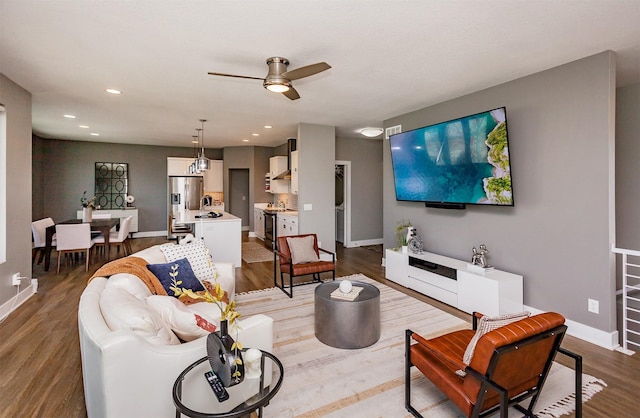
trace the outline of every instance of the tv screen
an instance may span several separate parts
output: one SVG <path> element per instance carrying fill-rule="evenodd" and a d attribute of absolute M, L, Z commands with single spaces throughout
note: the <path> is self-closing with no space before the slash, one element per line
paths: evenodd
<path fill-rule="evenodd" d="M 506 107 L 496 109 L 392 135 L 390 141 L 396 197 L 400 201 L 412 201 L 439 204 L 473 204 L 514 206 L 507 130 Z"/>

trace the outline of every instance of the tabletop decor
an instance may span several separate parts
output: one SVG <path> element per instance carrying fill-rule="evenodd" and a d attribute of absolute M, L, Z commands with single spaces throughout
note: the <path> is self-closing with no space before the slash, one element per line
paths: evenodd
<path fill-rule="evenodd" d="M 219 378 L 225 387 L 231 387 L 243 381 L 244 377 L 244 365 L 242 357 L 242 344 L 237 340 L 238 326 L 236 321 L 241 315 L 236 309 L 235 301 L 229 301 L 227 294 L 217 281 L 212 287 L 210 283 L 205 282 L 205 290 L 199 292 L 179 287 L 182 282 L 176 278 L 178 274 L 177 269 L 173 277 L 174 283 L 173 289 L 176 295 L 184 295 L 195 300 L 199 299 L 217 305 L 221 313 L 219 330 L 208 335 L 206 344 L 207 352 L 212 370 Z M 236 332 L 236 341 L 229 334 L 229 327 Z"/>
<path fill-rule="evenodd" d="M 92 222 L 92 211 L 96 206 L 96 197 L 87 198 L 85 190 L 80 200 L 82 205 L 83 209 L 82 219 L 83 223 Z"/>

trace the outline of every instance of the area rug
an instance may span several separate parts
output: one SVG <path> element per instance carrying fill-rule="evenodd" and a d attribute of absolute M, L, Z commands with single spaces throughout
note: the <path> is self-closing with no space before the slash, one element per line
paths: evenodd
<path fill-rule="evenodd" d="M 248 263 L 264 262 L 269 261 L 273 261 L 273 253 L 261 244 L 256 242 L 242 242 L 242 260 Z"/>
<path fill-rule="evenodd" d="M 354 275 L 347 278 L 374 284 L 381 290 L 381 338 L 375 345 L 359 350 L 336 349 L 319 342 L 314 336 L 314 285 L 298 287 L 292 300 L 277 288 L 238 294 L 236 298 L 239 311 L 244 317 L 263 312 L 274 319 L 274 353 L 284 364 L 284 379 L 282 387 L 263 412 L 266 417 L 411 417 L 404 407 L 404 330 L 408 328 L 428 338 L 456 330 L 470 328 L 469 323 L 362 275 Z M 555 363 L 536 407 L 539 417 L 558 417 L 573 410 L 573 370 Z M 415 367 L 412 376 L 412 404 L 426 417 L 459 417 L 463 414 L 434 386 Z M 585 402 L 606 386 L 605 382 L 585 374 L 583 378 L 583 401 Z M 515 411 L 509 411 L 515 416 L 521 416 Z"/>

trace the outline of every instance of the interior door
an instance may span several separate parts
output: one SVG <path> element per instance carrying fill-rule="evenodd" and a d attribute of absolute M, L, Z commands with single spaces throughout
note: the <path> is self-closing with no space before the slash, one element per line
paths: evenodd
<path fill-rule="evenodd" d="M 249 228 L 250 223 L 249 192 L 249 169 L 229 169 L 229 185 L 230 189 L 229 208 L 230 213 L 242 219 L 242 228 L 246 227 Z"/>

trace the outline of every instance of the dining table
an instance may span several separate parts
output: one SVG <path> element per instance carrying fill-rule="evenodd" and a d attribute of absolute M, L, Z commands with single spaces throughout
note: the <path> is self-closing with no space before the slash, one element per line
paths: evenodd
<path fill-rule="evenodd" d="M 89 223 L 91 227 L 91 231 L 96 231 L 103 234 L 105 242 L 105 248 L 107 256 L 107 261 L 109 258 L 109 254 L 110 248 L 109 243 L 110 235 L 110 231 L 114 226 L 118 227 L 120 223 L 120 218 L 113 218 L 111 219 L 94 219 Z M 55 225 L 46 227 L 45 246 L 45 262 L 44 267 L 45 271 L 49 271 L 53 236 L 55 233 Z M 58 222 L 57 224 L 75 224 L 82 223 L 82 219 L 73 219 L 62 222 Z"/>

